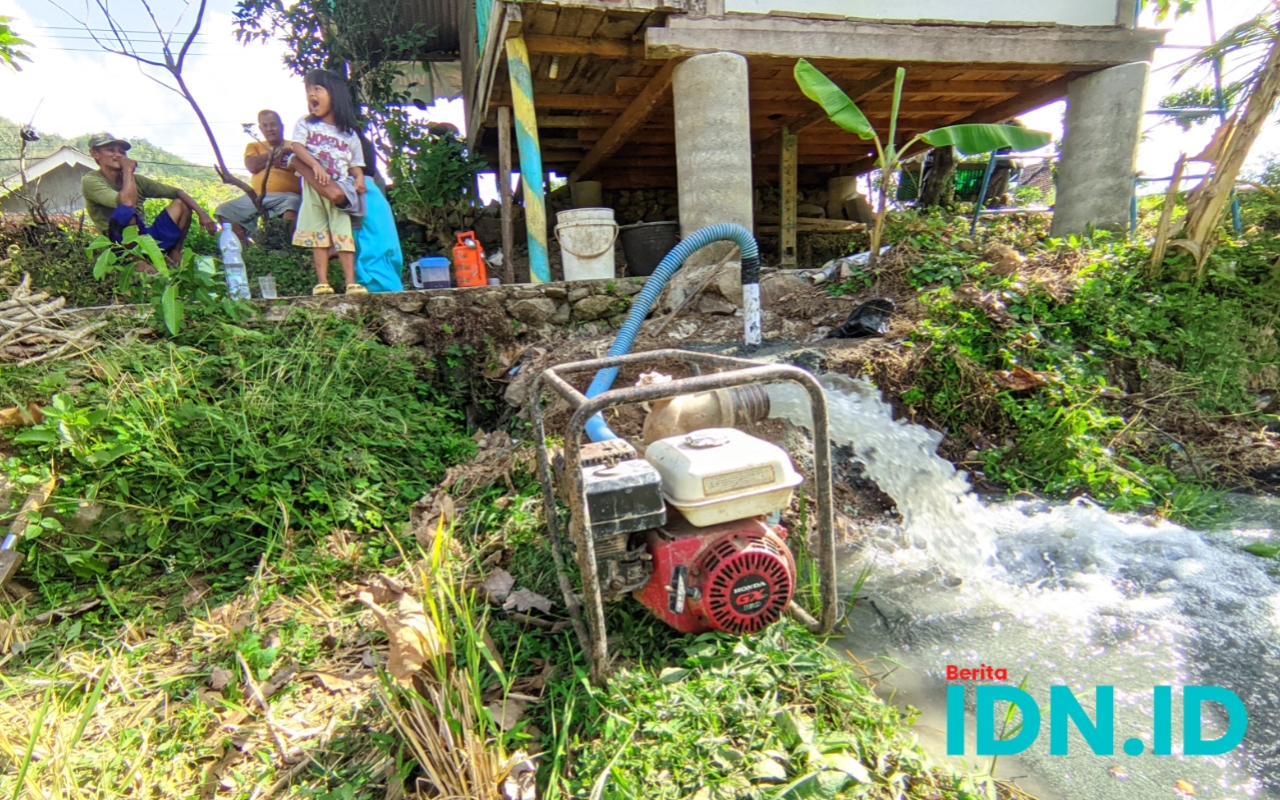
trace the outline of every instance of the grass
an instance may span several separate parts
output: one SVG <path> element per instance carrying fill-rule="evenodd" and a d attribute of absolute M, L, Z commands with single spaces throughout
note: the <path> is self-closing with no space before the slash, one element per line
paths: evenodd
<path fill-rule="evenodd" d="M 948 434 L 947 454 L 1009 491 L 1031 491 L 1059 497 L 1087 494 L 1119 511 L 1154 511 L 1182 522 L 1203 523 L 1216 517 L 1220 490 L 1267 486 L 1265 474 L 1274 461 L 1265 429 L 1278 420 L 1257 411 L 1258 397 L 1280 378 L 1280 349 L 1272 333 L 1280 320 L 1275 263 L 1280 247 L 1269 199 L 1258 196 L 1245 208 L 1252 225 L 1243 237 L 1226 239 L 1211 258 L 1206 282 L 1187 283 L 1188 265 L 1173 257 L 1157 280 L 1142 277 L 1150 253 L 1145 243 L 1100 232 L 1091 239 L 1051 240 L 1039 222 L 993 221 L 982 243 L 970 240 L 964 227 L 944 217 L 899 216 L 888 235 L 900 247 L 897 259 L 878 275 L 917 293 L 922 312 L 907 340 L 913 366 L 899 397 L 911 414 Z M 1013 271 L 997 269 L 984 253 L 994 241 L 1011 245 L 1026 255 L 1026 263 Z M 1004 389 L 994 379 L 1017 369 L 1036 375 L 1038 387 Z M 1158 210 L 1148 203 L 1143 216 L 1145 226 Z"/>
<path fill-rule="evenodd" d="M 839 797 L 974 798 L 1008 790 L 982 777 L 958 773 L 931 763 L 910 731 L 911 717 L 878 698 L 865 671 L 832 651 L 823 639 L 786 620 L 751 638 L 718 634 L 682 635 L 673 631 L 630 600 L 605 608 L 616 668 L 606 691 L 589 685 L 587 664 L 570 629 L 551 633 L 496 615 L 488 629 L 516 681 L 548 673 L 543 701 L 526 710 L 527 724 L 510 733 L 512 745 L 542 752 L 537 782 L 546 798 L 736 798 Z M 470 501 L 458 527 L 475 561 L 506 566 L 519 584 L 558 598 L 550 552 L 538 514 L 541 499 L 537 484 L 527 475 L 516 478 L 517 493 L 499 483 Z"/>

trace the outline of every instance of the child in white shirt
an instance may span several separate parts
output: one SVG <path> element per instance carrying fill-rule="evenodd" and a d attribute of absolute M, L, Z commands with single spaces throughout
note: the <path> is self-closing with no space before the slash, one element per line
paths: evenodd
<path fill-rule="evenodd" d="M 332 249 L 337 251 L 348 294 L 365 293 L 366 289 L 355 281 L 354 266 L 355 245 L 351 217 L 363 215 L 366 188 L 363 173 L 364 164 L 362 147 L 357 134 L 358 123 L 346 84 L 338 74 L 325 70 L 312 70 L 305 79 L 310 115 L 299 120 L 295 127 L 291 144 L 299 176 L 303 178 L 302 200 L 293 237 L 293 245 L 312 249 L 317 282 L 312 294 L 333 294 L 328 281 L 328 265 Z"/>

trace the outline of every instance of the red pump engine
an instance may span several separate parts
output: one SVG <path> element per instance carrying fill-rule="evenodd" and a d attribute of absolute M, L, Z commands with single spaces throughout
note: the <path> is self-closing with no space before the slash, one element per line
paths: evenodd
<path fill-rule="evenodd" d="M 704 527 L 694 527 L 673 511 L 665 527 L 647 532 L 647 550 L 652 556 L 653 571 L 649 582 L 632 596 L 680 632 L 693 633 L 716 630 L 738 635 L 755 633 L 781 618 L 794 594 L 796 570 L 794 560 L 785 542 L 786 530 L 768 526 L 760 516 Z"/>

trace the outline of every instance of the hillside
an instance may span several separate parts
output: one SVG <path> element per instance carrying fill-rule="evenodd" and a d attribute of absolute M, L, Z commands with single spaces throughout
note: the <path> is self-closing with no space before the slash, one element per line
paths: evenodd
<path fill-rule="evenodd" d="M 129 138 L 132 145 L 130 155 L 142 164 L 140 171 L 151 177 L 180 177 L 207 180 L 218 180 L 212 168 L 196 165 L 148 142 L 142 138 Z M 17 160 L 20 150 L 19 123 L 0 117 L 0 175 L 17 171 Z M 28 146 L 28 159 L 37 160 L 56 151 L 63 146 L 70 146 L 82 152 L 88 153 L 87 141 L 93 132 L 86 132 L 72 139 L 65 138 L 52 133 L 40 132 L 41 140 Z"/>

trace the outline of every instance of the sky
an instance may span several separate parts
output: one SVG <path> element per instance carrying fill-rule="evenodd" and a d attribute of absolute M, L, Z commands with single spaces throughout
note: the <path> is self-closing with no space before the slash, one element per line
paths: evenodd
<path fill-rule="evenodd" d="M 181 96 L 149 79 L 147 73 L 170 82 L 164 69 L 143 68 L 123 56 L 103 53 L 85 30 L 86 0 L 0 0 L 0 16 L 11 16 L 13 29 L 34 45 L 20 74 L 0 68 L 0 116 L 22 123 L 33 122 L 36 129 L 70 137 L 103 129 L 117 136 L 142 138 L 195 163 L 214 164 L 212 149 L 192 109 Z M 282 66 L 284 47 L 275 42 L 245 46 L 235 40 L 231 14 L 235 0 L 210 0 L 203 24 L 185 65 L 184 78 L 209 121 L 230 168 L 243 168 L 243 147 L 250 141 L 241 124 L 255 121 L 259 109 L 276 109 L 285 121 L 286 135 L 306 110 L 302 80 Z M 141 51 L 154 54 L 160 51 L 159 37 L 139 0 L 114 0 L 112 8 Z M 163 29 L 170 30 L 177 23 L 180 33 L 190 31 L 192 16 L 180 17 L 187 4 L 181 0 L 151 2 Z M 427 112 L 430 119 L 460 123 L 463 115 L 461 100 L 438 104 Z M 97 32 L 107 27 L 94 3 L 87 23 Z"/>
<path fill-rule="evenodd" d="M 86 0 L 0 0 L 0 15 L 14 17 L 13 27 L 34 45 L 21 74 L 0 68 L 0 116 L 68 137 L 101 129 L 123 137 L 142 137 L 194 163 L 213 164 L 212 150 L 189 106 L 179 96 L 149 79 L 142 68 L 121 56 L 101 53 L 80 22 L 86 15 Z M 254 121 L 260 108 L 279 110 L 288 128 L 306 111 L 302 82 L 282 65 L 283 46 L 275 42 L 245 46 L 234 39 L 231 13 L 235 0 L 210 0 L 207 15 L 184 74 L 192 91 L 207 116 L 230 167 L 241 167 L 243 147 L 249 140 L 241 124 Z M 1168 176 L 1180 152 L 1197 153 L 1207 144 L 1215 125 L 1204 125 L 1185 132 L 1150 115 L 1139 159 L 1139 171 L 1150 177 Z M 1195 13 L 1157 25 L 1149 13 L 1143 15 L 1142 26 L 1168 28 L 1167 45 L 1205 45 L 1211 40 L 1207 0 L 1201 0 Z M 118 0 L 112 5 L 126 30 L 138 32 L 135 40 L 146 52 L 159 52 L 158 37 L 139 0 Z M 1146 107 L 1173 91 L 1174 64 L 1191 51 L 1171 48 L 1156 51 Z M 1259 12 L 1270 0 L 1213 0 L 1215 29 L 1219 35 Z M 1023 116 L 1023 121 L 1030 127 L 1062 136 L 1063 103 L 1055 103 Z M 187 4 L 181 0 L 160 0 L 154 3 L 164 29 L 189 30 L 190 20 L 180 17 Z M 427 110 L 428 118 L 463 126 L 462 101 L 442 101 Z M 1265 153 L 1280 152 L 1280 125 L 1266 128 L 1253 152 L 1254 164 Z M 90 28 L 102 30 L 104 20 L 95 8 L 87 17 Z M 164 71 L 151 69 L 149 73 L 166 80 Z"/>

